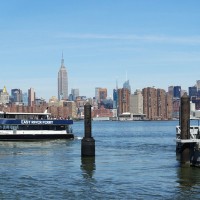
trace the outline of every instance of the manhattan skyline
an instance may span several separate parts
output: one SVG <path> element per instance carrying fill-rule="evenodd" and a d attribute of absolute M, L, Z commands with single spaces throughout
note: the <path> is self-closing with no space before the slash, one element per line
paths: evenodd
<path fill-rule="evenodd" d="M 19 0 L 17 1 L 11 0 L 1 2 L 0 23 L 1 28 L 0 37 L 0 65 L 1 71 L 0 88 L 6 87 L 9 92 L 13 88 L 20 88 L 25 93 L 31 86 L 36 92 L 38 98 L 42 97 L 47 100 L 53 96 L 57 96 L 57 74 L 60 67 L 60 61 L 62 57 L 62 52 L 68 74 L 68 88 L 70 92 L 72 88 L 79 88 L 80 94 L 89 97 L 93 97 L 95 93 L 95 87 L 108 88 L 108 96 L 112 96 L 112 91 L 116 86 L 116 80 L 118 83 L 118 87 L 122 88 L 123 84 L 126 80 L 126 74 L 131 86 L 132 93 L 137 89 L 153 86 L 167 90 L 168 86 L 173 85 L 179 85 L 186 90 L 200 79 L 200 33 L 199 20 L 200 16 L 199 9 L 200 3 L 198 0 L 190 1 L 164 1 L 156 0 L 152 1 L 144 0 L 139 1 L 133 0 L 114 0 L 104 1 L 87 0 L 83 1 L 79 0 L 75 1 L 66 0 L 50 1 L 45 0 L 41 1 L 37 0 L 31 1 Z"/>

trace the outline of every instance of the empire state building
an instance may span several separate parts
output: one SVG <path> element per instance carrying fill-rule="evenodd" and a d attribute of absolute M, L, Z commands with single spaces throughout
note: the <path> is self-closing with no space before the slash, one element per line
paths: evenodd
<path fill-rule="evenodd" d="M 64 65 L 63 53 L 62 55 L 61 66 L 59 71 L 58 74 L 58 98 L 59 100 L 64 99 L 68 99 L 68 80 L 67 71 Z"/>

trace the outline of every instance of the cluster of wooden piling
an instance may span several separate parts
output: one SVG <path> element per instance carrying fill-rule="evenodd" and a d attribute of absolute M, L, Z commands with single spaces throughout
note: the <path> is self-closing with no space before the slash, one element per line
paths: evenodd
<path fill-rule="evenodd" d="M 182 164 L 188 164 L 194 166 L 200 166 L 200 143 L 196 141 L 192 141 L 190 137 L 190 100 L 189 96 L 185 93 L 181 98 L 180 118 L 179 123 L 180 121 L 180 126 L 181 132 L 180 139 L 183 141 L 185 142 L 180 142 L 179 145 L 180 148 L 179 148 L 177 153 L 180 154 L 180 160 Z"/>

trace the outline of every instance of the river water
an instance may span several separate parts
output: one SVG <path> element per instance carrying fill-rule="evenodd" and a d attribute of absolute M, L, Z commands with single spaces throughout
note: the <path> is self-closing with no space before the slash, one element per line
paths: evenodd
<path fill-rule="evenodd" d="M 74 140 L 60 140 L 41 142 L 0 142 L 0 199 L 29 199 L 33 200 L 52 199 L 137 199 L 200 199 L 200 168 L 181 166 L 179 162 L 176 158 L 175 146 L 175 126 L 178 125 L 178 121 L 140 121 L 124 122 L 112 121 L 92 122 L 92 134 L 95 140 L 96 146 L 96 154 L 95 158 L 81 158 L 81 138 L 84 134 L 84 126 L 83 121 L 79 122 L 74 122 L 73 129 L 76 139 Z"/>

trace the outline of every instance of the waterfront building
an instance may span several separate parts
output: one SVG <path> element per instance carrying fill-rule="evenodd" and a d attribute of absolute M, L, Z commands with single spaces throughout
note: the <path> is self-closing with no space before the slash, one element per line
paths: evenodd
<path fill-rule="evenodd" d="M 166 119 L 172 119 L 173 106 L 172 101 L 173 103 L 172 98 L 173 100 L 171 93 L 170 95 L 167 91 L 166 96 L 166 113 L 167 111 L 166 115 Z"/>
<path fill-rule="evenodd" d="M 171 119 L 172 115 L 172 96 L 169 94 L 163 89 L 158 89 L 149 87 L 142 89 L 143 99 L 143 107 L 144 113 L 148 119 L 152 120 L 156 120 L 160 119 L 164 120 L 167 119 Z"/>
<path fill-rule="evenodd" d="M 148 88 L 143 88 L 142 92 L 143 96 L 143 111 L 145 115 L 146 113 L 146 117 L 151 120 L 154 120 L 158 118 L 157 113 L 157 90 L 155 88 L 147 87 Z"/>
<path fill-rule="evenodd" d="M 130 90 L 126 88 L 122 88 L 117 90 L 118 92 L 118 115 L 120 115 L 127 112 L 130 112 Z"/>
<path fill-rule="evenodd" d="M 112 118 L 113 117 L 113 113 L 111 109 L 107 109 L 103 106 L 101 106 L 101 107 L 97 109 L 93 109 L 92 112 L 92 117 L 95 118 L 93 117 L 100 118 L 105 117 Z"/>
<path fill-rule="evenodd" d="M 143 96 L 141 90 L 137 90 L 133 93 L 135 94 L 131 94 L 130 99 L 130 113 L 134 114 L 135 115 L 139 115 L 143 114 Z"/>
<path fill-rule="evenodd" d="M 167 107 L 166 98 L 166 91 L 163 89 L 157 89 L 157 115 L 158 119 L 167 119 L 167 112 L 166 107 L 167 109 L 166 105 Z"/>
<path fill-rule="evenodd" d="M 67 71 L 64 65 L 64 62 L 63 55 L 62 53 L 61 66 L 58 73 L 58 100 L 65 99 L 65 100 L 68 99 L 68 80 Z"/>
<path fill-rule="evenodd" d="M 7 90 L 5 86 L 4 87 L 0 92 L 0 104 L 8 104 L 9 102 L 9 92 L 8 94 Z"/>
<path fill-rule="evenodd" d="M 35 92 L 33 88 L 30 88 L 28 91 L 28 105 L 31 106 L 35 105 L 35 96 L 36 98 Z"/>

